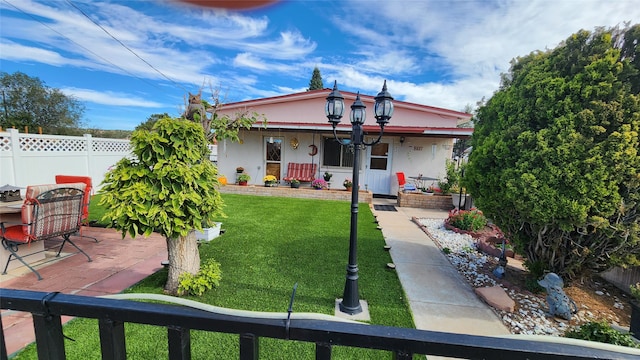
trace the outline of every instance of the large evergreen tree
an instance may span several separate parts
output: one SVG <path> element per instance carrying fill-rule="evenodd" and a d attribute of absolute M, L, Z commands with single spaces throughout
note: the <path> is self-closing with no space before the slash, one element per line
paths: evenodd
<path fill-rule="evenodd" d="M 640 25 L 629 27 L 577 32 L 554 50 L 533 53 L 513 61 L 509 73 L 503 77 L 501 88 L 477 113 L 471 153 L 464 182 L 479 206 L 512 238 L 527 258 L 530 269 L 549 270 L 569 278 L 585 275 L 592 271 L 600 271 L 614 264 L 638 265 L 640 258 L 640 226 L 638 218 L 640 210 L 640 97 L 638 93 Z"/>
<path fill-rule="evenodd" d="M 40 79 L 18 72 L 11 74 L 0 72 L 0 94 L 2 98 L 2 108 L 0 112 L 0 127 L 5 128 L 15 127 L 21 130 L 27 127 L 32 132 L 36 132 L 40 126 L 44 133 L 55 134 L 68 134 L 70 130 L 80 127 L 84 108 L 77 100 L 64 94 L 60 90 L 47 87 Z"/>
<path fill-rule="evenodd" d="M 321 75 L 319 70 L 316 66 L 313 71 L 312 77 L 310 81 L 308 91 L 313 90 L 320 90 L 324 88 L 324 87 Z"/>

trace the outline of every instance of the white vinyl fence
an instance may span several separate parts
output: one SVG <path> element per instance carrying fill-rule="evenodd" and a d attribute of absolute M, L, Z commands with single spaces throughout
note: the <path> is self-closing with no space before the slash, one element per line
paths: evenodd
<path fill-rule="evenodd" d="M 131 154 L 129 140 L 117 139 L 94 138 L 90 135 L 77 136 L 40 135 L 36 134 L 22 134 L 13 128 L 5 132 L 0 132 L 0 186 L 7 184 L 22 187 L 30 185 L 55 183 L 55 175 L 66 175 L 91 176 L 95 188 L 99 188 L 107 170 L 121 159 Z"/>
<path fill-rule="evenodd" d="M 0 186 L 7 184 L 26 188 L 29 185 L 55 183 L 55 175 L 66 175 L 91 176 L 94 188 L 99 189 L 101 184 L 108 169 L 124 157 L 131 155 L 129 140 L 119 139 L 95 138 L 90 135 L 78 136 L 70 136 L 27 134 L 21 134 L 15 129 L 8 129 L 8 132 L 0 132 Z M 215 163 L 217 159 L 217 145 L 210 145 L 211 155 L 209 159 Z"/>

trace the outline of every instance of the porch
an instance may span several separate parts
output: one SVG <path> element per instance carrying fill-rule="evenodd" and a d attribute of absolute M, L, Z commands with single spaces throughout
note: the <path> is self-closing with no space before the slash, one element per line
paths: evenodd
<path fill-rule="evenodd" d="M 221 193 L 241 194 L 263 196 L 291 197 L 296 198 L 308 198 L 330 200 L 351 201 L 351 192 L 347 191 L 343 188 L 338 189 L 318 190 L 312 188 L 307 184 L 302 184 L 300 188 L 292 188 L 288 185 L 282 185 L 274 187 L 268 187 L 260 185 L 254 185 L 242 186 L 231 184 L 219 187 Z M 371 204 L 373 200 L 373 193 L 370 191 L 359 190 L 359 202 Z"/>

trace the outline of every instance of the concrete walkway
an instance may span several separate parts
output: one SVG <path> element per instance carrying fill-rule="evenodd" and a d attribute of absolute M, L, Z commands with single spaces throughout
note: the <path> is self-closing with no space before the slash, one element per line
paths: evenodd
<path fill-rule="evenodd" d="M 472 288 L 447 259 L 434 242 L 412 221 L 412 217 L 421 218 L 446 218 L 449 214 L 445 211 L 400 207 L 396 206 L 397 212 L 373 210 L 387 244 L 391 247 L 390 253 L 396 268 L 397 273 L 408 299 L 415 325 L 417 329 L 487 336 L 506 335 L 510 333 L 494 311 L 475 294 Z M 373 204 L 395 205 L 396 200 L 384 199 L 374 199 Z"/>

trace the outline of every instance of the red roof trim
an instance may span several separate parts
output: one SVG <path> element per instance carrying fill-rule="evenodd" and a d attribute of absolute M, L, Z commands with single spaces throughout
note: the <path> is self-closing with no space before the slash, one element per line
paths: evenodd
<path fill-rule="evenodd" d="M 389 125 L 385 127 L 385 133 L 393 134 L 422 135 L 437 135 L 452 134 L 466 135 L 470 136 L 473 132 L 474 128 L 429 127 L 410 127 Z M 314 129 L 324 131 L 331 131 L 332 129 L 330 124 L 326 123 L 310 123 L 298 122 L 294 123 L 284 122 L 267 122 L 267 129 Z M 364 125 L 363 130 L 369 133 L 378 132 L 380 128 L 376 125 Z M 341 132 L 351 130 L 351 125 L 346 123 L 337 125 L 337 130 Z M 256 123 L 254 127 L 263 127 L 262 123 Z"/>

